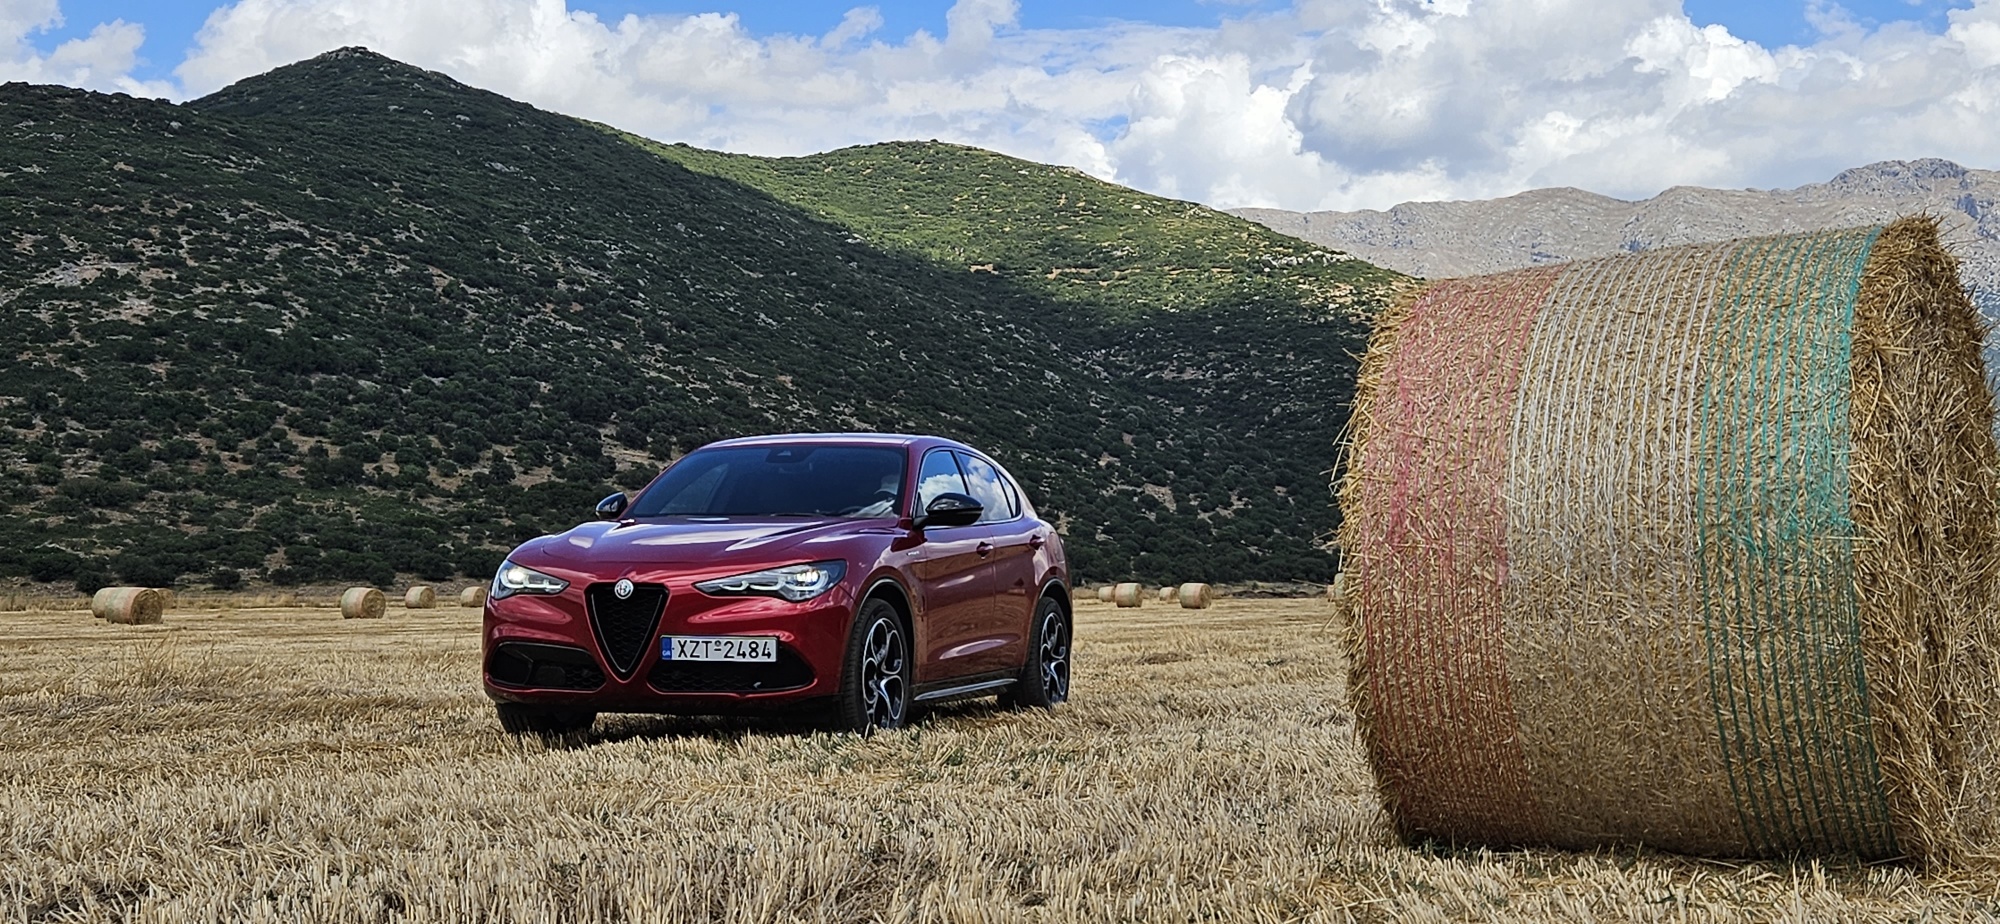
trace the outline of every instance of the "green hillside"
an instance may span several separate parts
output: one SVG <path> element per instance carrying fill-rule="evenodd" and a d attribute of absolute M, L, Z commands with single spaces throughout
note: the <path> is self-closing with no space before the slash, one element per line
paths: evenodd
<path fill-rule="evenodd" d="M 612 486 L 635 487 L 677 454 L 720 436 L 798 429 L 915 429 L 962 437 L 997 454 L 1065 531 L 1082 578 L 1321 579 L 1335 566 L 1317 540 L 1335 525 L 1324 483 L 1368 314 L 1402 278 L 1205 209 L 1109 186 L 1066 171 L 948 145 L 885 145 L 799 159 L 761 160 L 644 143 L 354 49 L 272 71 L 185 106 L 16 83 L 0 89 L 0 344 L 16 358 L 0 375 L 0 570 L 45 581 L 368 581 L 486 575 L 512 542 L 577 521 Z"/>

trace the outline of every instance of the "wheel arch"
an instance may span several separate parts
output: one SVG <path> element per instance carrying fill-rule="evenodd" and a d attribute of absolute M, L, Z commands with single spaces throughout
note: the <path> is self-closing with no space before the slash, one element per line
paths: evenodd
<path fill-rule="evenodd" d="M 1045 598 L 1054 598 L 1063 609 L 1065 617 L 1074 620 L 1073 603 L 1066 583 L 1060 579 L 1052 578 L 1045 581 L 1041 589 L 1038 599 Z"/>
<path fill-rule="evenodd" d="M 914 607 L 908 591 L 895 577 L 885 575 L 870 582 L 857 603 L 855 610 L 857 619 L 861 608 L 871 599 L 882 598 L 897 610 L 905 632 L 911 640 L 911 652 L 913 656 L 921 649 L 914 618 Z"/>

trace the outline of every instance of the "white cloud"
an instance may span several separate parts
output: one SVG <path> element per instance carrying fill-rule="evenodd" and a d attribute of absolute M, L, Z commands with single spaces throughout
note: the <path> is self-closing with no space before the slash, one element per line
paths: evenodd
<path fill-rule="evenodd" d="M 169 84 L 143 82 L 130 76 L 138 61 L 137 52 L 144 39 L 144 29 L 139 25 L 118 21 L 96 25 L 86 37 L 62 42 L 48 54 L 39 53 L 29 41 L 30 37 L 64 23 L 56 0 L 0 0 L 0 80 L 66 85 L 107 92 L 120 92 L 143 96 L 165 96 L 173 89 Z"/>
<path fill-rule="evenodd" d="M 1951 11 L 1943 35 L 1908 24 L 1862 25 L 1835 2 L 1812 0 L 1808 11 L 1819 36 L 1810 44 L 1767 49 L 1716 26 L 1697 27 L 1673 0 L 1297 0 L 1283 12 L 1239 11 L 1211 30 L 1119 23 L 1073 30 L 1021 29 L 1018 0 L 956 0 L 942 34 L 885 35 L 883 13 L 859 4 L 825 35 L 754 35 L 731 13 L 601 18 L 557 0 L 232 0 L 214 10 L 171 84 L 140 85 L 129 77 L 143 32 L 114 22 L 44 55 L 27 41 L 60 18 L 56 0 L 0 0 L 0 76 L 186 97 L 341 45 L 359 45 L 546 108 L 611 123 L 656 138 L 759 154 L 795 154 L 894 138 L 943 138 L 1082 169 L 1147 190 L 1217 204 L 1325 208 L 1384 207 L 1405 199 L 1499 196 L 1537 186 L 1572 185 L 1635 198 L 1674 184 L 1787 186 L 1822 179 L 1843 168 L 1885 158 L 1945 156 L 1976 166 L 2000 166 L 2000 138 L 1986 129 L 2000 108 L 2000 0 Z"/>

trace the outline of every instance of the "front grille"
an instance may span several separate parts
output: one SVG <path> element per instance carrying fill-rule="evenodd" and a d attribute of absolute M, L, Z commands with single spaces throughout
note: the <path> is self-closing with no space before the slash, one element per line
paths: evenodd
<path fill-rule="evenodd" d="M 611 583 L 597 583 L 589 586 L 585 594 L 588 611 L 596 638 L 612 669 L 621 678 L 629 678 L 649 648 L 656 642 L 658 625 L 667 597 L 667 591 L 662 584 L 635 584 L 630 598 L 621 600 L 616 596 Z"/>
<path fill-rule="evenodd" d="M 592 654 L 580 648 L 535 643 L 507 642 L 496 647 L 489 661 L 488 672 L 495 682 L 515 687 L 574 690 L 595 690 L 603 685 L 606 679 Z"/>
<path fill-rule="evenodd" d="M 772 692 L 802 688 L 814 682 L 814 672 L 808 663 L 792 649 L 780 644 L 776 662 L 754 663 L 661 660 L 649 673 L 648 681 L 655 690 L 670 693 L 745 693 Z"/>

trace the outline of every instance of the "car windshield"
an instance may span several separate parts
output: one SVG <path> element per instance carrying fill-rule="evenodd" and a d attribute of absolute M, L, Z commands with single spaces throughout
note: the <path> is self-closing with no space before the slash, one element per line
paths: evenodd
<path fill-rule="evenodd" d="M 681 516 L 769 517 L 798 516 L 864 518 L 899 515 L 905 470 L 905 453 L 895 447 L 800 445 L 713 448 L 695 451 L 674 464 L 633 502 L 628 517 Z"/>

